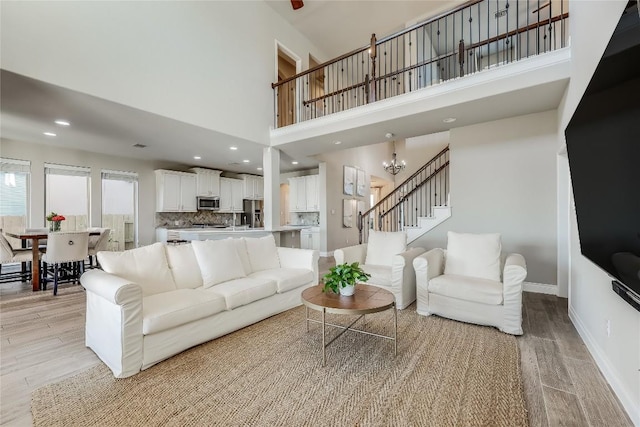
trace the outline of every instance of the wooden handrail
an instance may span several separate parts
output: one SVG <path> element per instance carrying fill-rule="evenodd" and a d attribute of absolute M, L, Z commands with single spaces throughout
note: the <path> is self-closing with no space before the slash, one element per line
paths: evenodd
<path fill-rule="evenodd" d="M 373 211 L 380 205 L 388 199 L 395 194 L 396 190 L 397 190 L 406 184 L 412 179 L 419 175 L 421 173 L 433 163 L 441 156 L 449 150 L 449 145 L 436 155 L 428 162 L 424 165 L 417 171 L 399 185 L 390 193 L 382 199 L 366 212 L 362 214 L 363 217 L 369 214 Z"/>
<path fill-rule="evenodd" d="M 465 51 L 469 51 L 488 44 L 540 27 L 565 19 L 569 16 L 568 12 L 547 20 L 534 23 L 522 28 L 510 31 L 483 41 L 475 43 L 465 47 Z M 449 58 L 458 54 L 458 51 L 446 54 L 437 57 L 417 63 L 375 78 L 370 80 L 375 82 L 408 72 L 423 66 Z M 325 94 L 319 97 L 303 101 L 303 105 L 311 104 L 322 100 L 362 86 L 366 86 L 367 82 L 361 82 L 339 90 Z M 474 1 L 476 4 L 478 1 Z"/>
<path fill-rule="evenodd" d="M 376 42 L 376 46 L 414 30 L 415 29 L 424 26 L 458 12 L 459 11 L 486 0 L 471 0 L 453 9 L 431 18 L 388 36 Z M 303 76 L 312 73 L 346 58 L 368 50 L 372 45 L 367 45 L 325 62 L 281 81 L 271 84 L 272 88 L 275 88 Z"/>
<path fill-rule="evenodd" d="M 498 41 L 505 38 L 535 29 L 539 27 L 542 27 L 560 20 L 568 18 L 569 14 L 567 11 L 566 13 L 556 16 L 550 19 L 531 24 L 526 27 L 521 28 L 517 29 L 498 35 L 486 40 L 472 44 L 466 47 L 467 51 L 474 49 L 478 47 Z"/>

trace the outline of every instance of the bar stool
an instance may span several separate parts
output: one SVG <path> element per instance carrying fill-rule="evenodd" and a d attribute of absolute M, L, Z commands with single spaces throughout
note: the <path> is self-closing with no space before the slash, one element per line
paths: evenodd
<path fill-rule="evenodd" d="M 31 279 L 31 267 L 27 268 L 26 271 L 21 271 L 2 274 L 2 266 L 6 264 L 22 263 L 26 263 L 30 266 L 32 259 L 32 253 L 31 249 L 14 249 L 4 235 L 0 229 L 0 281 L 4 282 L 11 281 L 19 278 L 24 282 Z"/>
<path fill-rule="evenodd" d="M 100 251 L 106 250 L 108 245 L 110 233 L 110 228 L 92 228 L 88 231 L 99 231 L 101 235 L 95 236 L 90 236 L 89 239 L 88 249 L 89 259 L 89 268 L 94 268 L 93 263 L 93 259 L 97 254 Z M 99 263 L 96 256 L 96 267 L 99 267 Z"/>
<path fill-rule="evenodd" d="M 89 231 L 82 231 L 80 232 L 53 232 L 48 234 L 47 252 L 43 255 L 42 259 L 44 263 L 43 274 L 43 289 L 46 290 L 47 282 L 52 281 L 48 276 L 48 264 L 53 264 L 52 276 L 53 276 L 54 287 L 53 294 L 57 296 L 57 291 L 61 270 L 60 268 L 62 263 L 72 263 L 73 267 L 71 272 L 65 270 L 65 274 L 70 280 L 77 281 L 79 277 L 84 271 L 84 262 L 88 255 L 88 247 Z"/>

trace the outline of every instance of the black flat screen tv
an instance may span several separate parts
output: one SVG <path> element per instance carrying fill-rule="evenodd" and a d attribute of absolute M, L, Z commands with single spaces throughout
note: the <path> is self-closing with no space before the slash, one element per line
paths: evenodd
<path fill-rule="evenodd" d="M 635 0 L 625 10 L 598 66 L 565 132 L 581 250 L 582 254 L 614 278 L 613 289 L 640 312 L 640 61 L 640 18 Z"/>

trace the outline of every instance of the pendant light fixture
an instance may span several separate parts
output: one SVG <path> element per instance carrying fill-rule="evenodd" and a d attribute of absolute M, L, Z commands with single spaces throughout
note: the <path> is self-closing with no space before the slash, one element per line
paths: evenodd
<path fill-rule="evenodd" d="M 388 163 L 383 161 L 383 166 L 384 170 L 394 176 L 406 168 L 406 163 L 403 159 L 401 162 L 398 162 L 395 147 L 395 141 L 393 141 L 394 150 L 391 161 Z M 388 139 L 390 139 L 395 135 L 391 133 L 388 133 L 384 136 Z"/>

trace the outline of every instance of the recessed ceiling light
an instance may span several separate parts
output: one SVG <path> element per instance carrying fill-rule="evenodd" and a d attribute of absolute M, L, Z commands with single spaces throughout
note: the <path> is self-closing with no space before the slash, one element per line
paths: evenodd
<path fill-rule="evenodd" d="M 343 142 L 341 141 L 335 141 L 334 144 L 339 145 Z"/>
<path fill-rule="evenodd" d="M 229 149 L 232 150 L 238 150 L 238 147 L 234 146 L 230 146 Z"/>
<path fill-rule="evenodd" d="M 56 134 L 52 132 L 43 132 L 43 134 L 47 136 L 54 137 L 56 136 Z"/>
<path fill-rule="evenodd" d="M 261 167 L 257 167 L 257 170 L 261 171 L 264 169 Z"/>
<path fill-rule="evenodd" d="M 243 163 L 248 163 L 251 161 L 247 159 L 245 159 L 244 158 Z"/>
<path fill-rule="evenodd" d="M 298 161 L 292 161 L 293 166 L 294 165 L 297 165 L 298 163 Z"/>
<path fill-rule="evenodd" d="M 196 160 L 201 160 L 201 156 L 194 156 L 193 158 Z"/>
<path fill-rule="evenodd" d="M 451 117 L 443 119 L 443 122 L 446 123 L 452 123 L 456 121 L 457 119 L 453 117 Z"/>
<path fill-rule="evenodd" d="M 69 122 L 65 120 L 55 120 L 55 123 L 61 126 L 70 126 L 70 122 Z"/>

